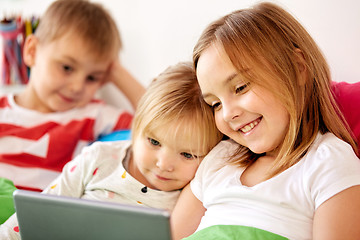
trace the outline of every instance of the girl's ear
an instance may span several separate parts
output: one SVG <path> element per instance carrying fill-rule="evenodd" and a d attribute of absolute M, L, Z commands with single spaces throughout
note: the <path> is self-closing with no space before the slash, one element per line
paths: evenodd
<path fill-rule="evenodd" d="M 24 62 L 28 67 L 32 67 L 35 63 L 36 50 L 38 45 L 38 39 L 32 34 L 28 36 L 27 37 L 24 44 L 23 54 L 23 58 Z"/>
<path fill-rule="evenodd" d="M 308 71 L 304 56 L 303 52 L 298 48 L 296 49 L 295 50 L 296 60 L 298 67 L 299 73 L 300 73 L 298 81 L 298 84 L 301 86 L 305 85 L 305 84 L 307 81 L 308 75 Z"/>

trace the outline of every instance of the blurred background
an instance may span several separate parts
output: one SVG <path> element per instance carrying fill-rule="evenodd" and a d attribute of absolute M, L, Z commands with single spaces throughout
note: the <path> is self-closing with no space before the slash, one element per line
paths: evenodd
<path fill-rule="evenodd" d="M 183 0 L 179 1 L 159 0 L 91 0 L 103 4 L 110 12 L 116 21 L 121 33 L 124 47 L 120 57 L 125 67 L 145 86 L 169 65 L 173 65 L 180 61 L 191 60 L 192 50 L 199 36 L 205 27 L 212 21 L 234 10 L 252 5 L 259 1 L 249 0 Z M 334 81 L 358 82 L 360 78 L 360 0 L 304 0 L 300 1 L 292 0 L 270 0 L 284 7 L 300 21 L 313 37 L 324 53 L 329 63 Z M 0 18 L 13 15 L 20 15 L 24 17 L 40 16 L 53 0 L 0 0 Z M 111 85 L 106 87 L 98 94 L 112 104 L 122 106 L 126 105 L 126 100 Z M 2 52 L 0 47 L 0 57 Z M 0 36 L 0 45 L 2 40 Z"/>

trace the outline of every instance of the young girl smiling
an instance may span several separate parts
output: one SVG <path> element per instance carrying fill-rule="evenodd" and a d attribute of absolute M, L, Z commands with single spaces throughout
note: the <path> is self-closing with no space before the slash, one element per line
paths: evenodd
<path fill-rule="evenodd" d="M 276 5 L 269 3 L 260 3 L 252 8 L 236 11 L 215 21 L 204 31 L 195 47 L 193 58 L 203 99 L 213 108 L 216 124 L 219 130 L 231 139 L 219 143 L 202 162 L 192 183 L 183 190 L 172 216 L 175 240 L 189 235 L 196 231 L 189 239 L 291 239 L 359 239 L 360 232 L 360 162 L 355 153 L 357 147 L 346 127 L 330 91 L 331 79 L 328 66 L 318 47 L 303 27 L 288 13 Z"/>

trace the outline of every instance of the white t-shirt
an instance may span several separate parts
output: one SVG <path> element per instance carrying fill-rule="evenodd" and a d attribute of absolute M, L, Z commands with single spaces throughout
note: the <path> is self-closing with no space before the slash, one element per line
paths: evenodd
<path fill-rule="evenodd" d="M 244 169 L 233 165 L 225 164 L 228 158 L 238 145 L 230 140 L 220 142 L 208 155 L 202 162 L 191 185 L 192 192 L 202 202 L 207 211 L 202 219 L 197 231 L 213 225 L 243 225 L 262 229 L 292 239 L 311 239 L 314 212 L 323 202 L 345 189 L 360 184 L 360 162 L 349 145 L 332 134 L 328 133 L 324 135 L 318 135 L 315 141 L 305 156 L 296 164 L 274 177 L 251 187 L 243 186 L 240 181 L 240 177 Z"/>

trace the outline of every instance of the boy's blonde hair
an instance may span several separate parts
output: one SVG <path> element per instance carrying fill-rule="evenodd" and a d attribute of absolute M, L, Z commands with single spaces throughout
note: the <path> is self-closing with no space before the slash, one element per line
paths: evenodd
<path fill-rule="evenodd" d="M 201 96 L 200 90 L 192 64 L 189 62 L 182 62 L 168 68 L 151 82 L 146 92 L 139 102 L 133 121 L 132 128 L 132 138 L 133 140 L 140 136 L 151 133 L 156 133 L 156 130 L 162 128 L 168 128 L 168 135 L 176 139 L 177 135 L 186 134 L 192 137 L 193 141 L 189 142 L 190 149 L 197 148 L 207 153 L 221 140 L 222 135 L 218 130 L 216 126 L 212 110 L 204 101 Z M 170 129 L 169 126 L 177 126 Z"/>
<path fill-rule="evenodd" d="M 312 38 L 296 19 L 283 9 L 273 3 L 260 3 L 251 8 L 235 11 L 219 19 L 208 26 L 203 33 L 194 49 L 193 56 L 195 67 L 203 51 L 215 43 L 223 48 L 233 64 L 246 83 L 257 84 L 270 90 L 283 104 L 289 113 L 290 117 L 289 128 L 272 170 L 267 177 L 271 177 L 281 172 L 298 162 L 307 151 L 319 132 L 323 133 L 330 132 L 352 145 L 355 152 L 357 151 L 356 145 L 331 93 L 331 80 L 329 68 L 325 59 L 320 50 Z M 251 152 L 248 148 L 240 146 L 235 158 L 231 161 L 245 167 L 251 165 L 259 156 Z M 305 83 L 300 83 L 299 55 L 303 59 L 308 75 Z M 272 82 L 275 78 L 279 82 Z"/>
<path fill-rule="evenodd" d="M 50 42 L 59 38 L 68 33 L 75 34 L 83 40 L 86 47 L 90 49 L 97 56 L 101 58 L 105 58 L 111 55 L 117 56 L 122 46 L 122 44 L 119 31 L 113 19 L 107 11 L 99 3 L 92 3 L 86 0 L 57 0 L 50 5 L 42 16 L 39 24 L 35 32 L 35 35 L 41 44 Z"/>

